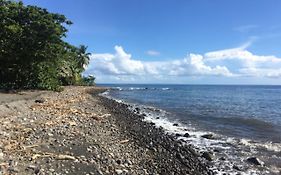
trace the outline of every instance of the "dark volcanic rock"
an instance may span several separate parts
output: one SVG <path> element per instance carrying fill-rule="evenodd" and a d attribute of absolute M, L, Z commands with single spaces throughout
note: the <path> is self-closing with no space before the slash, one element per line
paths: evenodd
<path fill-rule="evenodd" d="M 177 137 L 181 137 L 182 135 L 178 133 L 176 133 L 175 136 Z"/>
<path fill-rule="evenodd" d="M 208 162 L 199 158 L 192 147 L 185 145 L 181 144 L 176 140 L 175 135 L 170 135 L 165 133 L 165 132 L 161 127 L 157 128 L 155 126 L 148 123 L 144 122 L 142 118 L 138 115 L 128 110 L 127 106 L 121 103 L 118 103 L 113 100 L 108 99 L 103 97 L 100 97 L 102 105 L 107 106 L 109 111 L 116 120 L 116 124 L 119 126 L 120 132 L 126 134 L 128 138 L 138 145 L 140 150 L 147 150 L 151 156 L 147 162 L 147 160 L 142 164 L 142 168 L 146 170 L 147 174 L 183 174 L 206 175 L 213 175 L 214 173 L 209 168 Z M 178 126 L 180 125 L 174 122 L 173 126 Z M 145 172 L 140 174 L 146 174 Z"/>
<path fill-rule="evenodd" d="M 233 165 L 233 169 L 240 171 L 242 170 L 242 168 L 236 165 Z"/>
<path fill-rule="evenodd" d="M 203 138 L 209 139 L 213 139 L 214 138 L 213 134 L 207 134 L 200 136 Z"/>
<path fill-rule="evenodd" d="M 140 112 L 140 108 L 136 107 L 135 110 L 138 114 Z"/>
<path fill-rule="evenodd" d="M 190 136 L 189 133 L 186 133 L 182 136 L 185 137 L 189 137 Z"/>
<path fill-rule="evenodd" d="M 251 158 L 247 158 L 247 161 L 250 163 L 257 165 L 262 165 L 262 163 L 258 158 L 254 157 L 249 157 Z"/>
<path fill-rule="evenodd" d="M 215 158 L 214 157 L 211 153 L 207 152 L 204 152 L 202 155 L 202 157 L 209 161 L 211 161 Z"/>
<path fill-rule="evenodd" d="M 150 125 L 154 126 L 156 124 L 154 122 L 150 122 Z"/>
<path fill-rule="evenodd" d="M 36 103 L 44 103 L 45 101 L 45 99 L 41 98 L 40 99 L 36 99 L 35 102 Z"/>

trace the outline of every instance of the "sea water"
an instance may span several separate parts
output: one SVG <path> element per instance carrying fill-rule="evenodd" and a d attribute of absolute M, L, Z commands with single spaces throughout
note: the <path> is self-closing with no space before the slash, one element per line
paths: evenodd
<path fill-rule="evenodd" d="M 126 85 L 108 84 L 103 86 L 111 87 L 106 96 L 129 104 L 140 109 L 142 113 L 147 114 L 145 120 L 151 122 L 155 123 L 157 127 L 162 127 L 171 134 L 176 133 L 183 134 L 189 132 L 190 138 L 180 137 L 178 139 L 184 139 L 186 143 L 194 145 L 198 152 L 209 151 L 213 152 L 215 156 L 215 160 L 211 162 L 213 168 L 215 172 L 234 174 L 238 173 L 245 174 L 279 174 L 281 171 L 281 86 L 262 86 L 230 85 Z M 250 157 L 257 157 L 262 164 L 261 166 L 253 165 L 246 160 Z M 210 133 L 214 135 L 214 139 L 207 139 L 200 137 L 206 133 Z M 175 122 L 179 126 L 174 126 Z"/>

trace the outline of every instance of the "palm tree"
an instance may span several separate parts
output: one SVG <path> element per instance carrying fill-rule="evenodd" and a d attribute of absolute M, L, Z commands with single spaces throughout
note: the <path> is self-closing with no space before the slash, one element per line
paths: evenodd
<path fill-rule="evenodd" d="M 87 52 L 87 49 L 88 47 L 84 45 L 80 45 L 78 49 L 77 50 L 78 54 L 78 58 L 77 59 L 79 68 L 81 72 L 85 70 L 85 67 L 89 64 L 90 58 L 90 56 L 91 54 Z"/>

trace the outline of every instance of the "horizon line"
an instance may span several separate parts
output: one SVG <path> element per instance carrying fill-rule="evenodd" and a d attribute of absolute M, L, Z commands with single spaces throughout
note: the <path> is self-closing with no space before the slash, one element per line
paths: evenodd
<path fill-rule="evenodd" d="M 210 85 L 208 86 L 212 85 L 217 86 L 215 85 L 220 86 L 218 85 L 225 86 L 281 86 L 281 84 L 191 84 L 193 83 L 189 84 L 185 83 L 184 84 L 178 83 L 169 83 L 167 84 L 163 83 L 96 83 L 96 85 L 207 85 L 205 86 Z"/>

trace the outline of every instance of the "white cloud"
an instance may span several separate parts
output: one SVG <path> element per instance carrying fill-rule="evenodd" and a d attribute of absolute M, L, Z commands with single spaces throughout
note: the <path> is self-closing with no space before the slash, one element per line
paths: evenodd
<path fill-rule="evenodd" d="M 152 56 L 159 56 L 160 54 L 160 52 L 153 50 L 150 50 L 146 51 L 146 54 Z"/>
<path fill-rule="evenodd" d="M 121 46 L 115 46 L 115 53 L 92 54 L 91 57 L 90 64 L 84 74 L 93 74 L 97 76 L 105 76 L 118 78 L 120 80 L 137 82 L 140 80 L 145 81 L 149 79 L 156 79 L 166 77 L 205 77 L 209 76 L 232 77 L 258 77 L 281 78 L 281 58 L 271 55 L 267 56 L 261 55 L 256 55 L 247 50 L 247 48 L 250 44 L 250 42 L 239 47 L 230 49 L 221 50 L 205 53 L 204 55 L 196 54 L 190 54 L 181 59 L 166 61 L 143 61 L 135 59 L 129 54 L 125 52 Z M 240 63 L 239 66 L 230 64 L 233 60 Z"/>
<path fill-rule="evenodd" d="M 137 76 L 190 76 L 213 75 L 230 76 L 234 75 L 224 66 L 220 66 L 210 67 L 204 63 L 202 55 L 190 54 L 185 58 L 180 60 L 164 61 L 155 61 L 151 62 L 147 61 L 143 61 L 132 59 L 131 55 L 125 52 L 121 46 L 115 46 L 115 54 L 110 54 L 106 53 L 104 54 L 92 54 L 91 57 L 90 64 L 86 70 L 85 74 L 96 74 L 124 76 L 132 75 Z"/>
<path fill-rule="evenodd" d="M 246 51 L 246 47 L 239 47 L 237 48 L 229 49 L 211 52 L 209 52 L 205 54 L 205 58 L 207 62 L 215 62 L 223 60 L 225 61 L 230 60 L 239 60 L 242 66 L 240 67 L 236 67 L 237 71 L 239 71 L 241 76 L 265 77 L 271 77 L 269 78 L 277 77 L 281 77 L 280 71 L 281 67 L 281 58 L 271 55 L 266 56 L 262 55 L 256 55 L 247 50 Z"/>
<path fill-rule="evenodd" d="M 141 61 L 131 59 L 131 55 L 126 53 L 125 52 L 121 46 L 115 46 L 115 49 L 116 53 L 114 54 L 107 54 L 109 53 L 101 54 L 92 54 L 91 57 L 90 64 L 86 71 L 89 72 L 93 71 L 97 71 L 105 74 L 116 75 L 127 75 L 142 74 L 144 70 L 144 67 Z"/>

